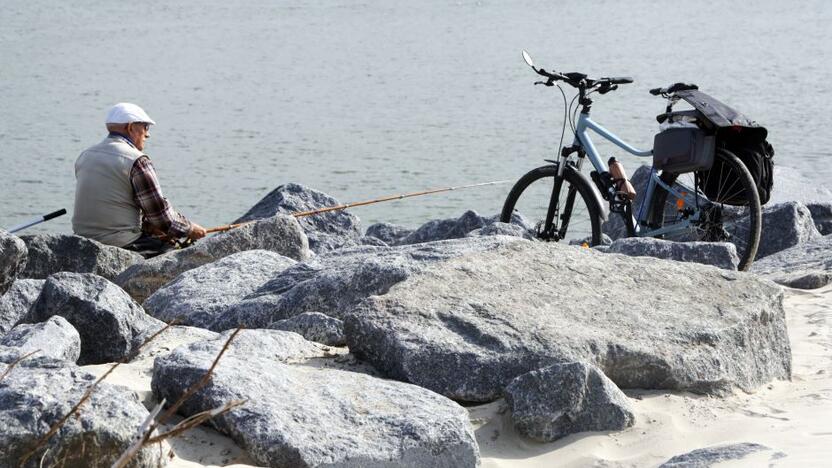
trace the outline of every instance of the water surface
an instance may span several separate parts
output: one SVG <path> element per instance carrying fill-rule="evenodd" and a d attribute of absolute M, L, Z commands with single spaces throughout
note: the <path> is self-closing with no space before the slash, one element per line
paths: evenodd
<path fill-rule="evenodd" d="M 157 122 L 146 149 L 155 162 L 167 196 L 181 212 L 207 227 L 230 222 L 279 184 L 292 181 L 320 189 L 345 202 L 404 192 L 508 178 L 513 180 L 556 153 L 563 116 L 559 94 L 531 83 L 537 78 L 523 63 L 519 50 L 528 49 L 541 66 L 560 71 L 582 71 L 592 76 L 631 75 L 636 81 L 596 100 L 592 117 L 638 147 L 650 147 L 664 103 L 646 90 L 678 81 L 692 82 L 768 126 L 778 164 L 798 169 L 810 184 L 826 184 L 832 174 L 828 103 L 832 79 L 830 53 L 832 6 L 824 1 L 699 2 L 684 8 L 668 2 L 583 0 L 565 1 L 279 1 L 160 1 L 129 2 L 34 0 L 6 0 L 0 13 L 0 181 L 0 226 L 11 226 L 30 217 L 64 207 L 71 211 L 74 186 L 73 163 L 79 152 L 104 137 L 103 115 L 119 100 L 140 103 Z M 469 208 L 488 215 L 499 211 L 509 186 L 496 186 L 393 202 L 354 210 L 365 224 L 386 221 L 414 226 L 433 218 L 456 217 Z M 604 155 L 615 155 L 633 170 L 640 161 L 609 145 L 598 144 Z M 29 232 L 70 232 L 69 215 Z"/>

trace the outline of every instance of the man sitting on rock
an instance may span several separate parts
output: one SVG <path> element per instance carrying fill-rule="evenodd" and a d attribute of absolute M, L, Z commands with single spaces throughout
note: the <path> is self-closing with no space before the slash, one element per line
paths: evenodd
<path fill-rule="evenodd" d="M 75 163 L 76 186 L 74 211 L 72 219 L 73 230 L 76 234 L 108 244 L 139 252 L 146 257 L 151 257 L 172 249 L 171 240 L 183 238 L 194 240 L 204 237 L 207 233 L 203 227 L 190 221 L 174 210 L 162 193 L 155 170 L 148 156 L 143 153 L 150 126 L 156 124 L 138 105 L 120 102 L 110 109 L 106 118 L 106 124 L 109 134 L 104 140 L 81 153 Z"/>

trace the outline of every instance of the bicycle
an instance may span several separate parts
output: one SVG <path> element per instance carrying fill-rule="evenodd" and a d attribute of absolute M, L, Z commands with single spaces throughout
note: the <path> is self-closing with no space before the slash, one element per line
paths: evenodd
<path fill-rule="evenodd" d="M 501 213 L 501 221 L 509 223 L 516 214 L 528 219 L 524 222 L 533 227 L 533 235 L 540 240 L 595 246 L 602 242 L 602 224 L 609 219 L 608 212 L 620 216 L 627 237 L 652 237 L 676 241 L 731 242 L 736 246 L 740 270 L 747 270 L 755 258 L 761 232 L 761 207 L 755 183 L 748 169 L 736 155 L 722 146 L 715 149 L 713 170 L 701 170 L 681 174 L 658 170 L 653 166 L 637 212 L 633 211 L 633 197 L 621 190 L 623 181 L 614 179 L 589 136 L 589 129 L 629 153 L 639 157 L 651 157 L 654 151 L 637 149 L 591 119 L 592 94 L 604 95 L 617 89 L 619 85 L 632 83 L 633 79 L 628 77 L 588 78 L 586 74 L 549 72 L 535 66 L 528 53 L 523 51 L 524 60 L 538 74 L 547 79 L 534 83 L 551 87 L 562 81 L 578 90 L 567 108 L 564 90 L 558 85 L 564 100 L 564 120 L 558 159 L 545 159 L 549 164 L 532 170 L 519 179 L 508 194 Z M 666 118 L 696 122 L 696 111 L 670 111 L 678 98 L 674 93 L 697 88 L 693 85 L 678 83 L 666 88 L 652 89 L 651 94 L 668 98 Z M 562 146 L 567 119 L 575 136 L 571 146 Z M 581 171 L 587 158 L 593 167 L 589 180 Z M 702 187 L 710 187 L 710 198 Z M 581 112 L 575 122 L 578 105 Z"/>

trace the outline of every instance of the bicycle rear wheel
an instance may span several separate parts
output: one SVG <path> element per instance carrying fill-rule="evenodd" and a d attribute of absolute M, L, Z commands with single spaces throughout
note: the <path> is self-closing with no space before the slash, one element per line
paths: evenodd
<path fill-rule="evenodd" d="M 735 245 L 740 261 L 738 266 L 739 270 L 747 270 L 755 258 L 761 233 L 761 210 L 757 188 L 749 171 L 739 158 L 727 150 L 718 149 L 715 155 L 714 165 L 710 170 L 684 174 L 662 173 L 661 180 L 673 189 L 669 191 L 658 185 L 651 204 L 649 224 L 656 228 L 667 228 L 665 233 L 656 236 L 667 240 L 682 241 L 730 242 Z"/>
<path fill-rule="evenodd" d="M 575 244 L 586 243 L 590 245 L 601 244 L 601 234 L 602 212 L 593 191 L 586 178 L 569 166 L 564 171 L 559 190 L 553 194 L 556 185 L 557 173 L 557 165 L 550 165 L 537 168 L 524 175 L 514 186 L 505 201 L 501 215 L 501 222 L 511 222 L 512 216 L 518 214 L 524 218 L 528 226 L 531 226 L 531 234 L 538 239 L 546 241 L 562 241 Z M 546 217 L 550 217 L 548 225 Z M 557 201 L 553 207 L 552 201 Z"/>

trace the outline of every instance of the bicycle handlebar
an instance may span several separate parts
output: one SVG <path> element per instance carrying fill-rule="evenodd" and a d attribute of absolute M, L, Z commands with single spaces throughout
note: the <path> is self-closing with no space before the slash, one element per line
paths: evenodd
<path fill-rule="evenodd" d="M 588 78 L 586 74 L 575 72 L 563 73 L 549 72 L 542 68 L 533 68 L 536 73 L 547 78 L 545 82 L 539 81 L 534 84 L 542 84 L 546 86 L 553 86 L 555 81 L 563 81 L 576 88 L 585 89 L 597 88 L 600 95 L 617 89 L 619 84 L 626 84 L 634 82 L 631 77 L 604 77 L 596 79 Z"/>

